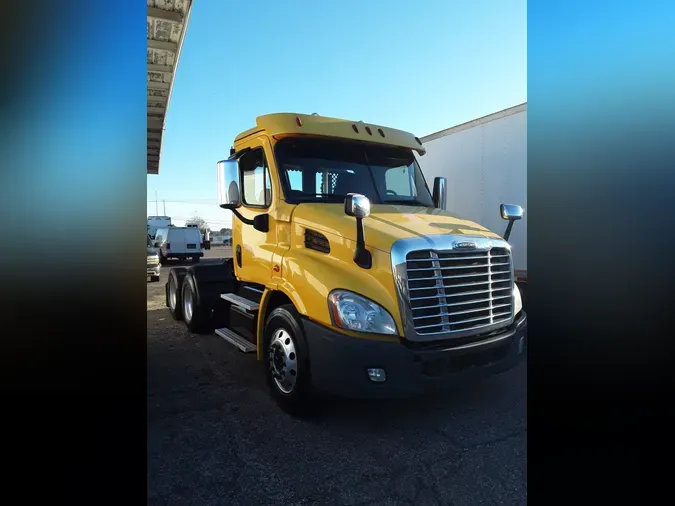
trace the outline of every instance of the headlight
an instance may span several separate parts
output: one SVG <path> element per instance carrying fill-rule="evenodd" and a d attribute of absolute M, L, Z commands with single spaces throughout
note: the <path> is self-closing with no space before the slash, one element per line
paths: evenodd
<path fill-rule="evenodd" d="M 159 262 L 159 257 L 157 256 L 149 256 L 151 257 L 147 257 L 147 262 L 150 264 L 158 264 Z"/>
<path fill-rule="evenodd" d="M 518 314 L 522 309 L 522 300 L 520 292 L 518 286 L 514 284 L 513 294 L 514 298 L 514 315 L 518 315 Z"/>
<path fill-rule="evenodd" d="M 384 334 L 397 334 L 396 326 L 392 317 L 386 310 L 371 300 L 351 292 L 343 290 L 335 290 L 329 294 L 328 301 L 329 308 L 334 324 L 342 329 L 360 332 Z"/>

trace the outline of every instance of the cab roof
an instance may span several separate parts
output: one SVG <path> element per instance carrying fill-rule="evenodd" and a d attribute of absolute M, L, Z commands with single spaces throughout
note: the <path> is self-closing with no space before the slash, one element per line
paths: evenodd
<path fill-rule="evenodd" d="M 400 130 L 373 124 L 368 124 L 361 121 L 353 121 L 316 115 L 311 115 L 291 113 L 275 113 L 260 116 L 256 118 L 256 126 L 241 133 L 235 139 L 235 144 L 249 136 L 258 133 L 263 132 L 271 136 L 306 135 L 328 137 L 367 142 L 390 146 L 405 147 L 416 151 L 421 155 L 425 154 L 426 150 L 420 139 L 410 133 Z"/>

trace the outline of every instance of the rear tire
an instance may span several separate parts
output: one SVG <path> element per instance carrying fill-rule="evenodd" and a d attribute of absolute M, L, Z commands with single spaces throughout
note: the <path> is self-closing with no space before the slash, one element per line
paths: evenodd
<path fill-rule="evenodd" d="M 195 282 L 192 273 L 188 273 L 182 285 L 182 308 L 183 318 L 187 328 L 191 333 L 200 334 L 205 334 L 213 331 L 213 327 L 210 308 L 203 304 L 195 288 Z"/>
<path fill-rule="evenodd" d="M 172 268 L 169 273 L 169 279 L 167 283 L 167 304 L 174 320 L 178 321 L 182 320 L 183 315 L 182 312 L 183 307 L 182 302 L 182 287 L 187 271 L 185 268 Z"/>
<path fill-rule="evenodd" d="M 267 318 L 265 326 L 263 349 L 263 361 L 266 377 L 272 396 L 280 407 L 289 414 L 296 416 L 306 416 L 312 414 L 314 407 L 307 346 L 299 315 L 293 305 L 288 304 L 274 309 Z"/>

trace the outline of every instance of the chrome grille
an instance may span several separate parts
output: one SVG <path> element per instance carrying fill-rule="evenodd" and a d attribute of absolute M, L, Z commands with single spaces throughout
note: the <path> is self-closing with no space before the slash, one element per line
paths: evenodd
<path fill-rule="evenodd" d="M 425 250 L 409 252 L 406 257 L 407 286 L 413 325 L 417 333 L 421 335 L 463 331 L 508 322 L 513 317 L 512 270 L 511 256 L 509 249 L 496 247 L 486 251 L 475 251 L 466 252 Z"/>

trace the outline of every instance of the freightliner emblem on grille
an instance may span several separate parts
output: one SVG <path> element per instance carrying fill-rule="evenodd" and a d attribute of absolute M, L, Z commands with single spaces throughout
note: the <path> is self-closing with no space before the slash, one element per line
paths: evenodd
<path fill-rule="evenodd" d="M 477 248 L 477 244 L 475 242 L 469 241 L 462 241 L 460 242 L 454 242 L 453 245 L 453 249 L 473 249 Z"/>

